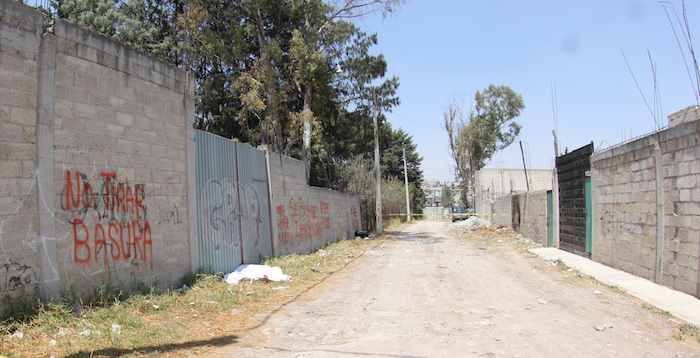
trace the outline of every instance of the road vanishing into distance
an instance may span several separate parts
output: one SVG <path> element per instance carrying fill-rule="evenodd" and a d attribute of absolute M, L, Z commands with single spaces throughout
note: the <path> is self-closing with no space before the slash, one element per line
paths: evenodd
<path fill-rule="evenodd" d="M 699 345 L 674 338 L 680 322 L 669 316 L 649 308 L 632 297 L 535 257 L 517 246 L 512 238 L 457 238 L 450 229 L 453 225 L 448 223 L 421 221 L 391 234 L 393 239 L 381 242 L 345 269 L 274 314 L 265 324 L 241 337 L 240 342 L 211 353 L 213 357 L 555 357 L 700 357 Z"/>

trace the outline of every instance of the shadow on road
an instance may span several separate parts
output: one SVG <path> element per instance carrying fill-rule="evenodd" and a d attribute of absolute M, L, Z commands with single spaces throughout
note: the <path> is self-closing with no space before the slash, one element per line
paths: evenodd
<path fill-rule="evenodd" d="M 111 347 L 89 352 L 85 351 L 78 352 L 65 356 L 75 358 L 104 356 L 111 357 L 118 357 L 133 354 L 145 354 L 164 353 L 187 349 L 202 347 L 219 347 L 236 343 L 238 342 L 238 337 L 234 335 L 227 335 L 206 340 L 190 341 L 186 342 L 149 346 L 130 348 L 119 348 Z"/>
<path fill-rule="evenodd" d="M 424 233 L 415 233 L 396 231 L 385 231 L 385 235 L 386 234 L 392 237 L 393 239 L 401 241 L 419 242 L 425 244 L 433 244 L 443 242 L 444 238 L 437 236 Z"/>

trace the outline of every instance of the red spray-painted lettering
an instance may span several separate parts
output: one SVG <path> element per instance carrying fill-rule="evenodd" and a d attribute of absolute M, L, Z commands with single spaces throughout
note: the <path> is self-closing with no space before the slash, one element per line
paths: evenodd
<path fill-rule="evenodd" d="M 107 270 L 112 262 L 128 262 L 145 264 L 152 268 L 152 240 L 150 223 L 147 218 L 147 209 L 144 204 L 146 187 L 142 184 L 130 185 L 127 181 L 119 182 L 115 171 L 106 171 L 101 173 L 97 181 L 98 187 L 93 187 L 86 175 L 76 171 L 66 170 L 65 175 L 65 187 L 60 205 L 73 217 L 68 221 L 72 227 L 73 247 L 73 261 L 80 265 L 103 264 Z"/>

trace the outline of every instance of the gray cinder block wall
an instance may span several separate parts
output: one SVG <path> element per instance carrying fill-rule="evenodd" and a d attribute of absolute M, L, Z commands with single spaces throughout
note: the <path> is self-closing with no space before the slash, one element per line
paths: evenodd
<path fill-rule="evenodd" d="M 518 205 L 520 220 L 518 232 L 525 237 L 545 246 L 547 245 L 547 190 L 539 191 L 516 194 Z"/>
<path fill-rule="evenodd" d="M 541 191 L 528 192 L 502 196 L 494 200 L 493 209 L 491 216 L 493 224 L 506 226 L 515 230 L 525 237 L 545 246 L 547 245 L 547 190 L 539 190 Z M 484 218 L 489 219 L 488 215 Z"/>
<path fill-rule="evenodd" d="M 493 210 L 491 211 L 490 220 L 493 224 L 498 225 L 502 225 L 510 227 L 512 226 L 512 195 L 506 195 L 496 198 L 493 202 Z"/>
<path fill-rule="evenodd" d="M 657 282 L 670 287 L 700 297 L 699 277 L 700 273 L 700 159 L 700 121 L 676 123 L 673 127 L 622 145 L 592 155 L 593 240 L 592 259 Z M 657 222 L 662 229 L 657 231 Z"/>
<path fill-rule="evenodd" d="M 475 197 L 475 207 L 476 211 L 481 217 L 488 218 L 492 216 L 491 212 L 492 204 L 496 198 L 517 193 L 522 193 L 528 190 L 524 172 L 522 168 L 484 168 L 476 172 Z M 552 169 L 528 169 L 528 179 L 530 192 L 552 189 Z"/>
<path fill-rule="evenodd" d="M 360 201 L 358 195 L 337 192 L 327 189 L 307 186 L 304 162 L 275 153 L 269 153 L 273 242 L 275 256 L 296 253 L 308 253 L 335 241 L 354 237 L 354 232 L 361 228 L 360 217 Z"/>
<path fill-rule="evenodd" d="M 0 1 L 0 272 L 0 313 L 23 298 L 35 296 L 41 278 L 39 254 L 42 242 L 39 236 L 38 193 L 34 167 L 38 157 L 37 128 L 38 105 L 37 101 L 39 90 L 37 81 L 40 67 L 39 51 L 42 41 L 42 19 L 32 10 L 15 1 Z"/>
<path fill-rule="evenodd" d="M 186 73 L 136 52 L 104 37 L 59 20 L 54 24 L 54 33 L 44 33 L 44 20 L 37 11 L 11 0 L 0 0 L 0 167 L 0 276 L 0 306 L 40 293 L 44 299 L 60 295 L 85 296 L 102 286 L 127 289 L 139 284 L 168 286 L 175 283 L 190 271 L 190 225 L 187 193 L 187 164 L 193 102 L 190 83 Z"/>
<path fill-rule="evenodd" d="M 140 286 L 168 287 L 179 283 L 183 277 L 200 268 L 195 228 L 196 186 L 192 83 L 188 74 L 99 35 L 60 20 L 56 21 L 51 32 L 45 31 L 45 20 L 38 11 L 11 0 L 0 0 L 0 316 L 23 299 L 90 296 L 99 287 L 127 290 Z M 336 240 L 351 238 L 360 226 L 360 206 L 358 196 L 307 186 L 303 162 L 269 152 L 266 172 L 271 192 L 272 233 L 260 239 L 275 245 L 273 255 L 310 252 Z M 253 181 L 268 181 L 257 177 Z"/>

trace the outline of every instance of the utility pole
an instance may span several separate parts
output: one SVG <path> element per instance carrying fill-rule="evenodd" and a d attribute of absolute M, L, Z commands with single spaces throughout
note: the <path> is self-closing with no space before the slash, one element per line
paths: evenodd
<path fill-rule="evenodd" d="M 374 130 L 374 159 L 376 187 L 375 202 L 376 229 L 376 233 L 379 234 L 383 232 L 382 213 L 381 179 L 380 153 L 379 146 L 379 125 L 378 123 L 379 111 L 375 109 L 373 118 Z M 372 104 L 376 106 L 376 101 Z"/>
<path fill-rule="evenodd" d="M 527 192 L 530 190 L 528 177 L 526 165 L 523 148 L 522 143 L 522 141 L 519 141 L 521 153 L 523 164 Z"/>
<path fill-rule="evenodd" d="M 306 180 L 307 184 L 310 184 L 310 173 L 311 157 L 310 153 L 311 135 L 311 124 L 306 117 L 303 124 L 303 151 L 305 167 Z M 305 109 L 304 116 L 310 115 L 310 110 L 306 111 Z"/>
<path fill-rule="evenodd" d="M 553 137 L 554 143 L 554 165 L 552 179 L 552 185 L 553 211 L 552 215 L 553 221 L 553 243 L 554 247 L 559 247 L 559 196 L 558 179 L 558 175 L 556 165 L 556 160 L 559 155 L 558 138 L 555 130 L 552 130 Z"/>
<path fill-rule="evenodd" d="M 408 184 L 407 167 L 406 154 L 405 147 L 403 147 L 403 156 L 404 172 L 405 190 L 406 200 L 406 204 L 407 222 L 411 222 L 412 218 L 411 213 L 410 203 L 409 188 Z"/>

